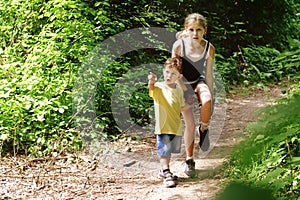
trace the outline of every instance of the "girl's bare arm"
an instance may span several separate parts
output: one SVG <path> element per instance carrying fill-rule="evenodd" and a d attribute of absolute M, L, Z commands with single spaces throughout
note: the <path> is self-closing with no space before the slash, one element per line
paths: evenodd
<path fill-rule="evenodd" d="M 206 66 L 206 82 L 210 90 L 212 97 L 213 95 L 213 81 L 214 83 L 213 76 L 213 67 L 214 63 L 215 49 L 213 45 L 210 45 L 209 58 L 208 56 L 206 63 L 207 61 Z"/>
<path fill-rule="evenodd" d="M 181 40 L 177 40 L 173 45 L 172 52 L 172 57 L 176 57 L 181 56 L 181 47 L 182 49 L 181 45 L 181 43 L 182 45 Z M 178 82 L 179 86 L 181 87 L 183 91 L 187 91 L 187 88 L 182 79 L 179 79 Z"/>

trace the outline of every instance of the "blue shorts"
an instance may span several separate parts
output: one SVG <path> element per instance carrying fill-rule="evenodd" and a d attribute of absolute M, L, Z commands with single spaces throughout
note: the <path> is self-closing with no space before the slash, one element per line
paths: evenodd
<path fill-rule="evenodd" d="M 172 152 L 173 153 L 180 153 L 181 148 L 182 136 L 178 136 L 171 134 L 160 134 L 156 136 L 157 138 L 157 155 L 160 156 L 170 156 Z"/>

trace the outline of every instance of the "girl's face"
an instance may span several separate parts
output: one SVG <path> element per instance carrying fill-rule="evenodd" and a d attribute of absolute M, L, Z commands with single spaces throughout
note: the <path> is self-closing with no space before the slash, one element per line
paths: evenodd
<path fill-rule="evenodd" d="M 176 69 L 168 67 L 165 67 L 163 71 L 164 79 L 165 83 L 168 85 L 172 85 L 180 78 L 180 74 Z"/>
<path fill-rule="evenodd" d="M 204 27 L 199 23 L 191 22 L 186 28 L 186 30 L 188 37 L 194 41 L 200 42 L 203 38 L 204 35 L 206 31 Z"/>

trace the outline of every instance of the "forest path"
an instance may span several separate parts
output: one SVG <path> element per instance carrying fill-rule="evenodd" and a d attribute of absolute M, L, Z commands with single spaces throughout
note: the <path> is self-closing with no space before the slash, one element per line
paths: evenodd
<path fill-rule="evenodd" d="M 260 117 L 254 113 L 258 109 L 274 103 L 275 99 L 281 96 L 281 90 L 277 87 L 266 90 L 257 90 L 250 95 L 240 96 L 233 94 L 227 96 L 226 114 L 224 119 L 225 123 L 218 123 L 218 119 L 224 116 L 214 116 L 211 125 L 212 129 L 219 131 L 221 127 L 222 134 L 210 133 L 212 148 L 207 152 L 200 151 L 199 146 L 196 145 L 194 157 L 196 164 L 196 169 L 198 176 L 195 178 L 189 178 L 183 173 L 184 167 L 185 153 L 183 149 L 180 155 L 172 154 L 171 163 L 171 171 L 179 177 L 178 185 L 174 188 L 166 188 L 162 187 L 162 180 L 157 178 L 157 173 L 159 165 L 156 158 L 155 139 L 149 140 L 146 144 L 151 144 L 152 148 L 146 148 L 146 151 L 140 150 L 142 157 L 134 159 L 125 170 L 135 172 L 141 168 L 148 168 L 148 174 L 144 171 L 140 171 L 135 179 L 130 183 L 126 183 L 117 186 L 124 188 L 122 194 L 116 195 L 117 199 L 167 199 L 209 200 L 215 199 L 218 191 L 222 189 L 223 178 L 220 171 L 223 164 L 229 156 L 231 151 L 240 141 L 244 139 L 243 131 L 247 124 Z M 196 144 L 198 143 L 198 135 L 196 135 Z M 138 153 L 138 148 L 135 149 Z M 220 126 L 219 129 L 215 127 Z M 132 147 L 134 151 L 134 144 Z M 124 191 L 127 191 L 125 195 Z M 224 109 L 221 104 L 222 109 Z"/>
<path fill-rule="evenodd" d="M 220 109 L 226 109 L 226 115 L 224 115 L 224 123 L 220 123 L 212 124 L 211 126 L 221 134 L 215 133 L 211 133 L 212 148 L 207 152 L 200 151 L 197 144 L 195 148 L 195 155 L 196 169 L 198 176 L 195 178 L 189 178 L 183 173 L 185 156 L 184 150 L 178 155 L 172 155 L 171 164 L 171 171 L 179 177 L 178 185 L 174 188 L 164 188 L 162 185 L 162 180 L 158 178 L 159 163 L 156 155 L 155 140 L 154 136 L 149 137 L 138 140 L 132 140 L 116 143 L 118 153 L 109 151 L 93 156 L 90 154 L 69 155 L 52 159 L 4 158 L 0 159 L 0 195 L 1 199 L 8 198 L 17 199 L 21 198 L 26 199 L 94 199 L 131 200 L 135 199 L 152 200 L 172 200 L 178 199 L 201 200 L 211 200 L 215 199 L 217 194 L 222 188 L 223 179 L 220 169 L 230 154 L 231 150 L 244 138 L 243 131 L 247 124 L 258 118 L 255 114 L 255 110 L 274 103 L 274 99 L 281 96 L 281 91 L 279 87 L 273 87 L 267 90 L 257 90 L 250 95 L 240 96 L 233 93 L 226 96 L 227 106 Z M 198 144 L 198 134 L 196 141 Z"/>

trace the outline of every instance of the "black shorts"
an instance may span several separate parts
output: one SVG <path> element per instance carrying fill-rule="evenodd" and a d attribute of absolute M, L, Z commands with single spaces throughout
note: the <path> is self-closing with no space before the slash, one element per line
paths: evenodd
<path fill-rule="evenodd" d="M 198 99 L 194 98 L 197 93 L 196 91 L 195 93 L 195 90 L 197 86 L 200 82 L 202 82 L 206 84 L 206 81 L 205 76 L 201 75 L 197 80 L 190 82 L 186 82 L 185 84 L 187 88 L 187 91 L 184 92 L 184 98 L 187 99 L 185 100 L 190 99 L 188 104 L 193 104 L 194 101 L 194 103 L 198 102 Z"/>
<path fill-rule="evenodd" d="M 206 81 L 205 76 L 201 75 L 197 80 L 195 83 L 190 84 L 193 90 L 195 90 L 197 86 L 200 82 L 202 82 L 206 83 Z"/>

